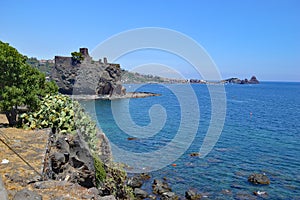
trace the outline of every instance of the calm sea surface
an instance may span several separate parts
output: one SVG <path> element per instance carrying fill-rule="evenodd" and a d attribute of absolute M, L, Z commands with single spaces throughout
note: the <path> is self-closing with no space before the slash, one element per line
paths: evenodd
<path fill-rule="evenodd" d="M 189 153 L 199 152 L 211 120 L 211 102 L 209 93 L 206 85 L 191 85 L 196 96 L 196 101 L 191 101 L 188 111 L 183 111 L 178 95 L 187 96 L 185 85 L 166 85 L 154 84 L 140 85 L 138 90 L 163 94 L 162 96 L 125 100 L 105 101 L 82 102 L 86 109 L 97 119 L 99 127 L 104 131 L 112 143 L 127 152 L 140 153 L 150 153 L 161 149 L 173 140 L 178 132 L 183 115 L 193 112 L 200 112 L 200 118 L 195 138 L 191 140 L 191 144 L 177 144 L 187 146 L 187 150 L 180 154 L 176 160 L 159 170 L 151 172 L 152 176 L 159 179 L 166 177 L 173 190 L 180 195 L 184 197 L 184 192 L 191 188 L 205 195 L 210 199 L 241 199 L 258 198 L 253 195 L 253 191 L 267 191 L 269 199 L 300 199 L 300 83 L 288 83 L 264 82 L 257 85 L 224 85 L 227 99 L 225 124 L 218 141 L 211 152 L 205 158 L 191 157 Z M 131 134 L 117 125 L 115 118 L 119 116 L 124 117 L 122 113 L 118 113 L 118 109 L 112 109 L 112 105 L 121 107 L 129 103 L 130 118 L 138 127 L 145 127 L 151 123 L 150 114 L 155 118 L 161 119 L 149 110 L 153 105 L 159 105 L 164 108 L 166 116 L 163 127 L 155 134 L 149 133 L 150 137 L 145 137 L 135 140 L 127 140 L 127 138 L 139 134 L 133 129 Z M 252 173 L 264 173 L 271 179 L 271 184 L 267 186 L 256 186 L 248 183 L 247 178 Z M 157 162 L 162 162 L 167 154 L 172 156 L 172 152 L 164 152 L 164 154 L 157 157 Z M 147 190 L 151 190 L 152 179 L 145 183 L 143 187 Z M 137 85 L 126 85 L 128 92 Z M 185 126 L 183 126 L 187 133 L 190 125 Z M 185 138 L 192 137 L 188 133 Z M 180 92 L 174 93 L 175 89 Z M 190 98 L 185 98 L 186 102 Z"/>

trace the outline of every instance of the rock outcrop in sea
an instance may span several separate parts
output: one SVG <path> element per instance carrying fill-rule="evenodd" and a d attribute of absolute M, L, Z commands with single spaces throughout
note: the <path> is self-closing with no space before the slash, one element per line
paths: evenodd
<path fill-rule="evenodd" d="M 249 79 L 251 80 L 246 79 L 242 80 L 238 78 L 231 78 L 223 80 L 222 83 L 226 83 L 241 84 L 259 84 L 259 82 L 256 77 L 257 76 L 253 76 Z"/>
<path fill-rule="evenodd" d="M 248 178 L 248 181 L 254 184 L 267 185 L 271 184 L 270 183 L 270 179 L 264 174 L 260 174 L 254 173 L 255 174 L 251 174 Z"/>
<path fill-rule="evenodd" d="M 98 95 L 121 96 L 126 94 L 126 90 L 121 83 L 121 69 L 119 64 L 108 63 L 106 57 L 102 60 L 94 61 L 90 56 L 87 48 L 80 48 L 79 55 L 82 55 L 79 57 L 71 57 L 55 56 L 55 66 L 51 73 L 51 79 L 55 81 L 59 87 L 59 92 L 63 94 L 67 94 L 69 95 L 73 94 L 78 95 Z"/>

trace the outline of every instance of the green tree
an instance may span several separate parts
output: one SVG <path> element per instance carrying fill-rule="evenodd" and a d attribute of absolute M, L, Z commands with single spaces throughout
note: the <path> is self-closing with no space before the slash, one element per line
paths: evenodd
<path fill-rule="evenodd" d="M 84 58 L 82 54 L 79 52 L 73 52 L 71 53 L 73 64 L 76 65 L 77 63 L 81 63 L 81 62 Z"/>
<path fill-rule="evenodd" d="M 16 49 L 12 47 L 8 44 L 0 41 L 0 110 L 5 113 L 11 127 L 17 123 L 18 109 L 20 107 L 25 107 L 30 111 L 31 111 L 37 108 L 41 98 L 48 94 L 57 93 L 58 88 L 54 82 L 46 82 L 45 75 L 35 68 L 33 68 L 26 63 L 27 57 L 19 53 Z"/>

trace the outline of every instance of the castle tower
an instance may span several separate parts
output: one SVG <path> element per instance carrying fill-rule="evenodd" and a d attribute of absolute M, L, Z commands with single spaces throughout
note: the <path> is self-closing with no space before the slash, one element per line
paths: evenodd
<path fill-rule="evenodd" d="M 80 52 L 83 56 L 84 57 L 89 57 L 88 48 L 80 48 Z"/>

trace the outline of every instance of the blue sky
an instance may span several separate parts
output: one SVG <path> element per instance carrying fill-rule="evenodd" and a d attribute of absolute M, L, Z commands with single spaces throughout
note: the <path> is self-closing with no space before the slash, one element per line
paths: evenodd
<path fill-rule="evenodd" d="M 189 0 L 185 1 L 171 0 L 161 0 L 143 1 L 139 0 L 118 1 L 114 0 L 106 1 L 87 1 L 66 0 L 62 1 L 54 0 L 49 1 L 27 0 L 0 0 L 0 6 L 0 40 L 9 43 L 16 48 L 23 54 L 32 57 L 51 59 L 56 55 L 69 55 L 73 51 L 77 51 L 79 47 L 87 47 L 91 50 L 111 36 L 130 29 L 146 27 L 161 27 L 175 30 L 189 36 L 205 48 L 218 67 L 223 78 L 233 77 L 248 78 L 252 75 L 256 75 L 259 80 L 300 81 L 300 0 L 228 0 L 224 1 L 218 0 Z M 148 60 L 150 56 L 158 53 L 138 53 L 120 61 L 122 68 L 130 69 L 134 67 L 136 60 Z M 179 65 L 174 67 L 179 71 L 185 71 L 185 64 L 178 61 Z M 194 72 L 186 70 L 186 77 L 196 78 Z M 160 62 L 160 56 L 156 56 L 154 62 Z M 174 60 L 168 64 L 175 64 Z"/>

